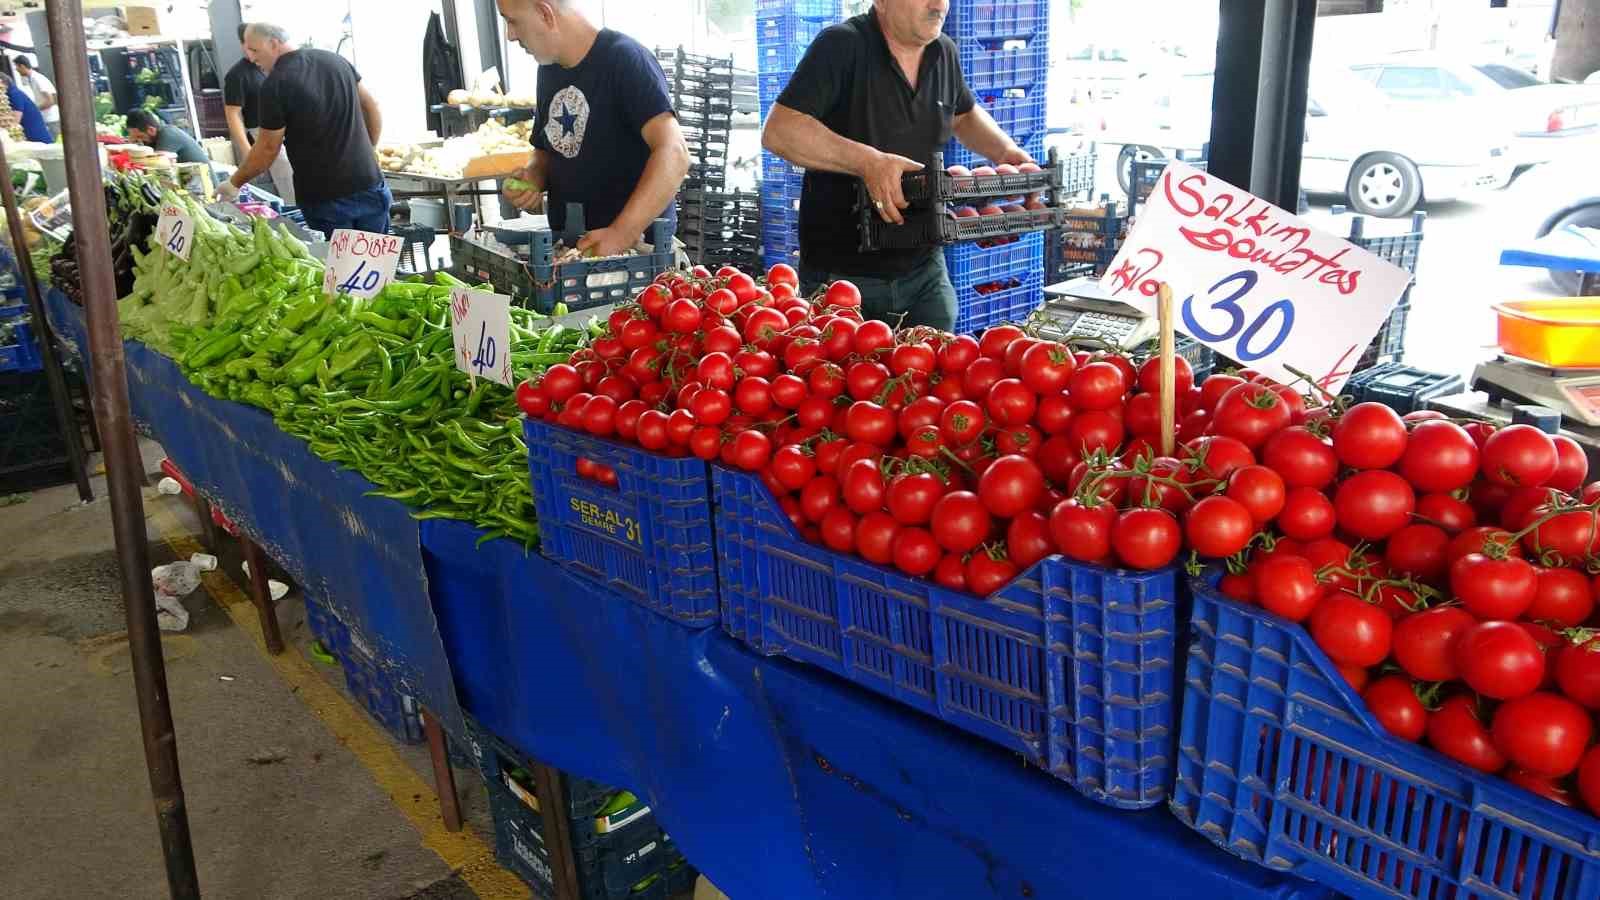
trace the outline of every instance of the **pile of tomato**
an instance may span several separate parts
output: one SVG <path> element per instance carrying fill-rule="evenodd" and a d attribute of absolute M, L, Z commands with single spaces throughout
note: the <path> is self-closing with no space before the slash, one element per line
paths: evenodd
<path fill-rule="evenodd" d="M 778 264 L 760 281 L 733 268 L 668 273 L 610 315 L 605 334 L 517 391 L 525 414 L 661 454 L 716 461 L 760 476 L 795 529 L 811 542 L 956 589 L 987 596 L 1051 553 L 1096 565 L 1148 570 L 1209 559 L 1225 567 L 1220 590 L 1304 626 L 1390 731 L 1561 802 L 1600 810 L 1600 749 L 1589 748 L 1600 697 L 1600 632 L 1591 632 L 1600 584 L 1588 570 L 1600 557 L 1600 484 L 1588 484 L 1585 456 L 1572 440 L 1527 427 L 1455 422 L 1428 411 L 1402 417 L 1381 404 L 1344 405 L 1246 371 L 1194 381 L 1188 362 L 1175 360 L 1175 447 L 1161 453 L 1160 361 L 1070 347 L 1003 324 L 974 337 L 862 319 L 858 289 L 844 280 L 802 297 L 793 268 Z"/>

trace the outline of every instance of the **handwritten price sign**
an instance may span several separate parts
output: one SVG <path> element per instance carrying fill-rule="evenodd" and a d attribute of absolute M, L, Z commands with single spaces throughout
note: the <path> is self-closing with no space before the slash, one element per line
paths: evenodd
<path fill-rule="evenodd" d="M 161 208 L 157 226 L 157 237 L 164 248 L 186 262 L 189 261 L 193 238 L 193 220 L 181 206 L 166 202 Z"/>
<path fill-rule="evenodd" d="M 485 377 L 509 387 L 513 386 L 510 358 L 509 298 L 503 295 L 463 288 L 452 290 L 450 307 L 456 367 L 474 378 Z"/>
<path fill-rule="evenodd" d="M 370 298 L 377 294 L 392 280 L 403 244 L 403 238 L 351 229 L 335 229 L 331 239 L 325 272 L 324 293 L 330 296 L 343 293 L 362 298 Z"/>
<path fill-rule="evenodd" d="M 1219 352 L 1285 383 L 1296 380 L 1289 366 L 1311 374 L 1321 388 L 1336 394 L 1412 279 L 1407 272 L 1342 239 L 1318 231 L 1302 219 L 1188 165 L 1170 162 L 1100 284 L 1111 296 L 1153 315 L 1160 283 L 1169 284 L 1176 304 L 1175 327 Z"/>

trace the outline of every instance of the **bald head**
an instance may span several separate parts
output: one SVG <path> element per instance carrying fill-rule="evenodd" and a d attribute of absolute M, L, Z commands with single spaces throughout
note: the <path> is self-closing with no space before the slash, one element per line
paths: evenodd
<path fill-rule="evenodd" d="M 571 67 L 582 61 L 593 43 L 597 30 L 570 0 L 497 0 L 497 6 L 506 24 L 506 33 L 509 39 L 519 44 L 542 65 L 556 64 Z"/>
<path fill-rule="evenodd" d="M 295 49 L 290 40 L 287 30 L 271 23 L 254 22 L 245 27 L 244 48 L 246 56 L 264 72 L 270 73 L 280 57 Z"/>

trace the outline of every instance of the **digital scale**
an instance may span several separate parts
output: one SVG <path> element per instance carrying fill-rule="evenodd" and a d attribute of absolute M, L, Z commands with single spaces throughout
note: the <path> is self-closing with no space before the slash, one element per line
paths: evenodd
<path fill-rule="evenodd" d="M 1148 315 L 1127 304 L 1113 299 L 1102 290 L 1096 278 L 1079 278 L 1044 288 L 1045 301 L 1039 312 L 1041 335 L 1060 341 L 1072 338 L 1095 338 L 1124 350 L 1131 350 L 1157 338 L 1159 334 L 1159 324 L 1155 316 Z"/>
<path fill-rule="evenodd" d="M 1589 426 L 1600 426 L 1600 369 L 1560 369 L 1514 357 L 1503 356 L 1497 359 L 1480 363 L 1473 372 L 1471 389 L 1485 393 L 1495 403 L 1506 400 L 1543 406 L 1561 412 L 1564 416 Z"/>

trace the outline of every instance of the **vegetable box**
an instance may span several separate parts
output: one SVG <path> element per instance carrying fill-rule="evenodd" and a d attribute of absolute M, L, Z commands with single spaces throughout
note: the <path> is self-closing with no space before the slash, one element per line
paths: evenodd
<path fill-rule="evenodd" d="M 1406 898 L 1493 897 L 1550 900 L 1600 897 L 1600 818 L 1554 804 L 1496 776 L 1482 774 L 1436 752 L 1388 735 L 1303 627 L 1221 596 L 1208 580 L 1195 579 L 1175 786 L 1170 806 L 1179 819 L 1233 854 L 1273 869 L 1293 872 L 1352 896 Z"/>
<path fill-rule="evenodd" d="M 1152 572 L 1118 571 L 1047 557 L 987 599 L 954 590 L 809 543 L 799 536 L 760 478 L 715 465 L 711 473 L 717 501 L 716 522 L 724 630 L 756 651 L 817 666 L 1018 753 L 1098 802 L 1125 809 L 1147 808 L 1163 801 L 1170 785 L 1177 666 L 1174 658 L 1181 586 L 1175 567 Z"/>
<path fill-rule="evenodd" d="M 698 629 L 718 621 L 718 597 L 707 465 L 699 459 L 665 457 L 628 445 L 583 434 L 529 418 L 524 421 L 533 497 L 542 536 L 542 553 L 559 564 L 675 621 Z M 614 468 L 618 479 L 615 488 L 579 476 L 577 469 L 580 458 Z"/>

